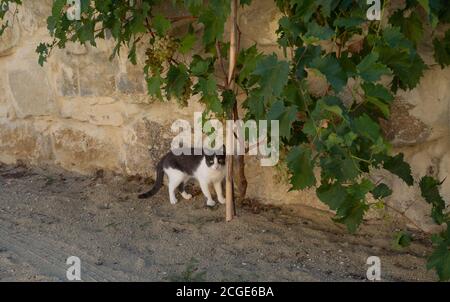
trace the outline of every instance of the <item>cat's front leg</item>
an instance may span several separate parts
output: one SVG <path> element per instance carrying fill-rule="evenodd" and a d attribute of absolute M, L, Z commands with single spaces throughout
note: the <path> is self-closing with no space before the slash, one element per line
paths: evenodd
<path fill-rule="evenodd" d="M 206 201 L 207 206 L 211 206 L 211 207 L 215 205 L 215 201 L 212 199 L 211 194 L 209 190 L 209 188 L 208 183 L 203 181 L 199 181 L 201 189 L 204 195 L 207 199 L 207 203 Z"/>
<path fill-rule="evenodd" d="M 214 183 L 214 188 L 216 192 L 218 200 L 221 204 L 225 204 L 226 201 L 223 195 L 222 186 L 222 185 L 221 181 Z"/>

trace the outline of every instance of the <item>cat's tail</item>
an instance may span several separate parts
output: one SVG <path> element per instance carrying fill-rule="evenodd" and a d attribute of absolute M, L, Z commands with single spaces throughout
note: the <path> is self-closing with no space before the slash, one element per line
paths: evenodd
<path fill-rule="evenodd" d="M 143 193 L 139 195 L 138 196 L 139 199 L 143 199 L 148 198 L 154 195 L 159 191 L 163 184 L 164 173 L 163 164 L 164 158 L 157 164 L 156 171 L 156 178 L 155 183 L 151 190 L 145 193 Z"/>

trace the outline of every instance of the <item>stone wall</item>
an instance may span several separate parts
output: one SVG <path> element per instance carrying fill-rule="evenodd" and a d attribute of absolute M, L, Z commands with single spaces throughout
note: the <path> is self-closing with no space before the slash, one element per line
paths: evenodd
<path fill-rule="evenodd" d="M 141 62 L 136 66 L 129 64 L 125 54 L 109 62 L 113 42 L 109 40 L 99 43 L 97 48 L 72 44 L 63 50 L 56 49 L 45 67 L 38 66 L 35 50 L 38 43 L 49 39 L 45 21 L 50 12 L 51 0 L 39 1 L 25 1 L 16 21 L 0 40 L 0 162 L 10 164 L 20 161 L 32 165 L 58 165 L 68 170 L 89 174 L 101 169 L 125 175 L 153 176 L 153 169 L 160 156 L 168 150 L 171 139 L 175 134 L 170 132 L 170 126 L 175 119 L 183 118 L 193 122 L 193 112 L 202 110 L 202 106 L 193 99 L 188 108 L 181 108 L 173 102 L 162 103 L 147 97 Z M 448 176 L 450 168 L 449 133 L 450 69 L 442 70 L 436 65 L 427 72 L 419 87 L 412 91 L 399 93 L 393 111 L 391 120 L 384 126 L 386 133 L 398 150 L 404 152 L 413 169 L 416 178 L 428 172 L 442 179 Z M 254 158 L 249 158 L 246 172 L 249 184 L 248 196 L 270 203 L 299 203 L 322 209 L 327 209 L 316 198 L 313 191 L 288 192 L 288 185 L 275 182 L 276 169 L 260 167 Z M 240 14 L 239 21 L 243 34 L 242 43 L 246 46 L 256 43 L 266 52 L 279 51 L 276 45 L 277 11 L 271 0 L 258 0 Z M 432 225 L 429 215 L 429 207 L 421 198 L 417 188 L 408 188 L 395 176 L 386 176 L 395 193 L 387 202 L 425 230 L 430 230 Z M 441 190 L 445 198 L 450 201 L 450 182 L 446 182 Z M 432 60 L 425 43 L 422 52 L 426 60 Z M 377 177 L 386 177 L 381 173 Z"/>

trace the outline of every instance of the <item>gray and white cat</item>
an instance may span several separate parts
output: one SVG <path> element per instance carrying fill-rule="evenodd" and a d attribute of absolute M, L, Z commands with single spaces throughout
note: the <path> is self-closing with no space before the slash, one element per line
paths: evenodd
<path fill-rule="evenodd" d="M 215 202 L 212 198 L 211 194 L 209 190 L 209 185 L 213 184 L 219 203 L 225 204 L 225 199 L 222 190 L 222 182 L 225 176 L 225 147 L 221 150 L 215 150 L 210 152 L 202 150 L 200 155 L 195 155 L 195 149 L 190 149 L 189 152 L 181 152 L 184 154 L 178 155 L 182 149 L 176 150 L 177 152 L 170 151 L 163 157 L 157 165 L 156 174 L 156 180 L 153 188 L 149 191 L 138 196 L 141 199 L 150 197 L 154 195 L 159 191 L 163 184 L 164 172 L 168 177 L 168 181 L 169 195 L 171 204 L 177 204 L 176 189 L 178 188 L 183 198 L 189 199 L 193 196 L 185 191 L 185 186 L 188 181 L 192 179 L 197 180 L 204 195 L 207 199 L 205 203 L 209 206 L 214 206 Z"/>

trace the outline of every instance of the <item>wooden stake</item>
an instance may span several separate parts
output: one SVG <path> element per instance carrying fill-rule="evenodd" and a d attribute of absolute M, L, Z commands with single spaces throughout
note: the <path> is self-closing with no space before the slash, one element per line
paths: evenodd
<path fill-rule="evenodd" d="M 226 178 L 226 222 L 231 221 L 235 215 L 233 187 L 233 154 L 231 154 L 226 156 L 226 167 L 227 171 Z M 229 148 L 234 145 L 233 142 L 233 129 L 228 129 L 232 127 L 227 127 L 226 141 L 227 151 L 228 153 Z"/>
<path fill-rule="evenodd" d="M 226 178 L 226 221 L 231 221 L 235 215 L 234 199 L 233 192 L 233 164 L 234 144 L 233 129 L 227 125 L 226 140 L 227 151 L 226 162 L 227 173 Z M 227 89 L 233 90 L 234 86 L 234 80 L 237 56 L 237 18 L 238 0 L 232 0 L 231 3 L 230 38 L 229 63 L 227 85 Z M 231 111 L 230 116 L 235 115 Z"/>

